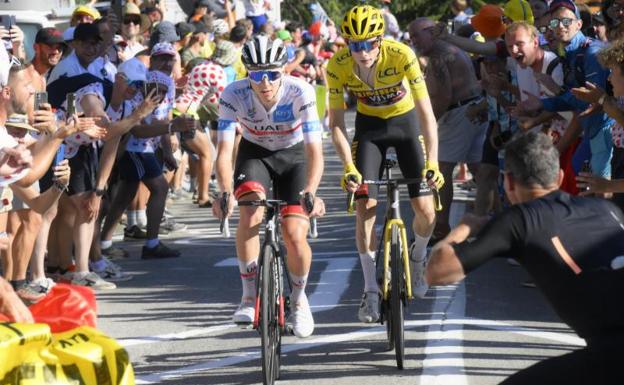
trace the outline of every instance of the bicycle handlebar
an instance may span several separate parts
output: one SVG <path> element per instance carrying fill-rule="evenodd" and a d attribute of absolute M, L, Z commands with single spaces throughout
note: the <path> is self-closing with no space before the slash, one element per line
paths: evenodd
<path fill-rule="evenodd" d="M 395 179 L 369 180 L 362 180 L 360 184 L 377 185 L 387 185 L 394 184 L 398 185 L 405 184 L 419 183 L 422 181 L 421 178 L 399 178 Z M 434 207 L 436 211 L 441 211 L 443 207 L 441 203 L 441 200 L 438 189 L 435 187 L 430 187 L 433 193 L 434 197 Z M 347 199 L 347 213 L 353 213 L 354 197 L 353 193 L 349 192 Z M 434 172 L 430 170 L 426 172 L 425 178 L 430 181 L 434 176 Z M 355 180 L 352 181 L 356 182 Z"/>

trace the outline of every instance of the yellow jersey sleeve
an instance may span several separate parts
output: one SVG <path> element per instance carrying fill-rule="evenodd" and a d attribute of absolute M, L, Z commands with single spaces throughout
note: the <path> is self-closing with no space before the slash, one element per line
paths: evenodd
<path fill-rule="evenodd" d="M 428 93 L 425 80 L 421 70 L 417 56 L 411 49 L 405 50 L 406 64 L 404 65 L 405 77 L 407 80 L 413 100 L 419 100 L 425 97 L 428 97 Z"/>
<path fill-rule="evenodd" d="M 334 109 L 344 109 L 345 104 L 344 95 L 344 89 L 346 81 L 344 74 L 347 68 L 351 68 L 353 64 L 348 48 L 343 48 L 334 54 L 328 62 L 326 70 L 327 90 L 329 93 L 329 108 Z"/>

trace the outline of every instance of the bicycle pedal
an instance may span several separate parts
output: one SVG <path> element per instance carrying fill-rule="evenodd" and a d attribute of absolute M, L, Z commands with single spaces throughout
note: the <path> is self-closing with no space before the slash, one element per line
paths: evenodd
<path fill-rule="evenodd" d="M 285 335 L 294 336 L 294 329 L 292 324 L 286 324 L 284 330 L 285 328 Z"/>

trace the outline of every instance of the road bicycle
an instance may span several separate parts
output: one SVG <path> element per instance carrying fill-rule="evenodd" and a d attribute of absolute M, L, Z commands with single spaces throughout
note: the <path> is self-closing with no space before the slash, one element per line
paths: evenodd
<path fill-rule="evenodd" d="M 399 186 L 415 183 L 421 183 L 422 178 L 406 178 L 392 179 L 392 168 L 397 165 L 397 160 L 391 156 L 384 160 L 385 178 L 378 180 L 362 180 L 362 184 L 386 186 L 387 190 L 387 201 L 385 217 L 381 236 L 377 238 L 381 240 L 376 256 L 377 278 L 381 290 L 380 313 L 380 323 L 386 325 L 388 350 L 395 350 L 396 361 L 398 369 L 402 370 L 404 366 L 404 313 L 409 301 L 413 299 L 409 251 L 409 245 L 407 238 L 406 227 L 401 217 Z M 434 189 L 436 211 L 441 209 L 438 193 Z M 353 194 L 349 194 L 348 205 L 352 206 Z M 429 172 L 425 177 L 429 179 L 433 177 L 433 173 Z"/>
<path fill-rule="evenodd" d="M 262 199 L 261 200 L 239 201 L 238 206 L 266 207 L 264 223 L 265 232 L 258 263 L 256 286 L 256 298 L 253 328 L 259 331 L 261 338 L 261 355 L 263 378 L 263 384 L 272 385 L 280 376 L 281 337 L 286 334 L 293 334 L 286 323 L 290 310 L 289 296 L 285 290 L 284 280 L 288 283 L 288 294 L 292 291 L 290 280 L 285 278 L 286 258 L 280 247 L 281 239 L 279 215 L 281 206 L 285 206 L 289 203 L 282 200 Z M 311 194 L 307 193 L 304 198 L 305 208 L 308 213 L 312 210 L 314 200 Z M 221 221 L 221 232 L 229 237 L 229 222 L 227 218 Z M 221 201 L 223 212 L 227 211 L 229 194 L 224 193 Z M 311 234 L 316 234 L 316 218 L 311 218 Z"/>

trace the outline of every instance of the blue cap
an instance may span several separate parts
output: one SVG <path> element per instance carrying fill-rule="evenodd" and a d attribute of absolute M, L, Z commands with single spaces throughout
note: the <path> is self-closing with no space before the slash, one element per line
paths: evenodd
<path fill-rule="evenodd" d="M 551 13 L 560 8 L 566 8 L 574 13 L 577 19 L 581 19 L 580 14 L 578 8 L 573 1 L 569 0 L 553 0 L 550 5 L 549 10 Z"/>

